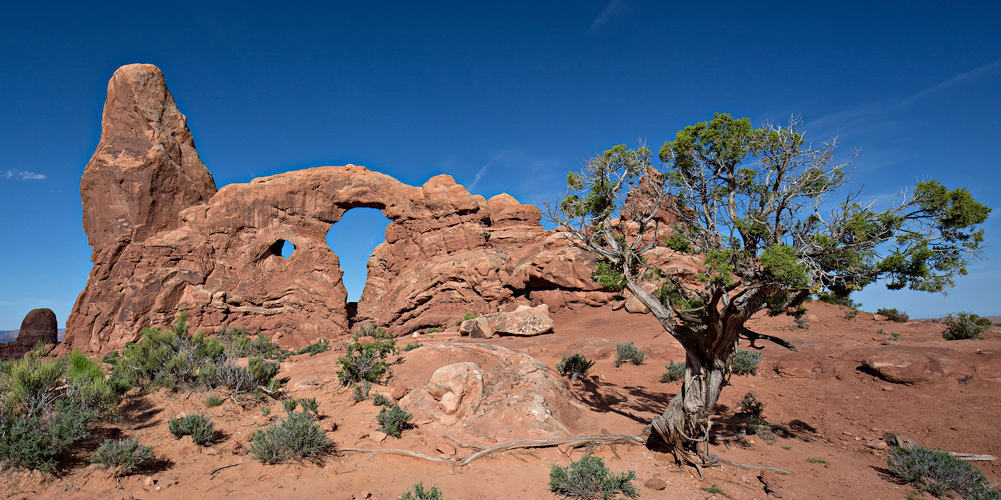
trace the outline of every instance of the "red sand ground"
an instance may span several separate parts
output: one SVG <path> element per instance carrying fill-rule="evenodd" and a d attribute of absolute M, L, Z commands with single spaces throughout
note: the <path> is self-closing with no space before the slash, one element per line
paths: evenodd
<path fill-rule="evenodd" d="M 865 443 L 891 431 L 911 438 L 921 445 L 961 452 L 1000 455 L 1001 382 L 977 376 L 963 384 L 953 378 L 926 385 L 891 384 L 858 369 L 862 353 L 887 345 L 951 350 L 951 356 L 971 366 L 999 361 L 1001 334 L 996 326 L 987 333 L 987 340 L 942 341 L 942 325 L 929 322 L 890 323 L 873 321 L 871 314 L 861 313 L 853 321 L 843 319 L 844 308 L 814 303 L 808 309 L 818 318 L 808 330 L 794 328 L 790 318 L 757 318 L 748 325 L 753 330 L 782 337 L 799 347 L 797 356 L 833 359 L 827 371 L 814 379 L 779 377 L 774 369 L 775 360 L 791 352 L 763 340 L 761 371 L 757 376 L 735 376 L 723 393 L 714 419 L 723 432 L 744 394 L 752 390 L 764 404 L 766 420 L 794 431 L 795 437 L 753 438 L 749 446 L 713 444 L 710 451 L 733 462 L 791 470 L 792 475 L 777 475 L 783 498 L 901 499 L 913 492 L 910 486 L 897 484 L 887 475 L 885 451 L 871 450 Z M 580 459 L 583 448 L 564 454 L 557 448 L 511 451 L 478 460 L 462 467 L 389 454 L 337 452 L 321 464 L 263 466 L 248 455 L 232 453 L 235 444 L 245 443 L 255 430 L 270 423 L 257 405 L 242 408 L 230 400 L 215 408 L 205 407 L 206 392 L 161 392 L 128 402 L 119 421 L 101 423 L 85 448 L 94 449 L 104 437 L 135 436 L 154 448 L 159 464 L 149 473 L 117 479 L 89 463 L 85 451 L 54 477 L 43 478 L 37 473 L 8 471 L 0 475 L 0 486 L 8 498 L 88 499 L 93 498 L 359 498 L 396 499 L 418 481 L 439 487 L 447 499 L 556 498 L 547 487 L 550 466 Z M 555 333 L 533 338 L 496 338 L 489 341 L 528 354 L 553 367 L 564 352 L 581 352 L 598 362 L 590 373 L 596 378 L 574 385 L 574 393 L 590 410 L 586 419 L 595 423 L 591 433 L 640 433 L 680 387 L 658 381 L 666 363 L 683 360 L 683 351 L 652 317 L 594 308 L 558 314 Z M 292 397 L 317 397 L 324 427 L 337 426 L 327 435 L 340 447 L 408 449 L 434 455 L 444 439 L 430 426 L 405 431 L 402 438 L 377 443 L 366 435 L 376 429 L 378 408 L 367 401 L 354 405 L 348 391 L 339 387 L 335 375 L 338 350 L 315 356 L 294 356 L 282 366 Z M 641 498 L 742 499 L 768 498 L 756 471 L 727 464 L 706 470 L 705 479 L 698 480 L 692 468 L 675 466 L 672 457 L 638 446 L 601 446 L 594 451 L 613 472 L 636 470 Z M 177 441 L 167 432 L 167 421 L 181 412 L 201 412 L 212 418 L 222 438 L 208 448 L 198 448 L 187 438 Z M 614 367 L 614 345 L 620 341 L 633 341 L 649 355 L 644 365 Z M 1001 480 L 1001 463 L 977 462 L 992 483 Z M 451 335 L 423 336 L 421 343 L 468 342 Z M 390 379 L 375 392 L 427 382 Z M 654 476 L 665 480 L 668 489 L 657 492 L 642 485 Z M 270 401 L 272 419 L 283 413 L 279 402 Z M 889 341 L 889 333 L 899 333 L 900 341 Z"/>

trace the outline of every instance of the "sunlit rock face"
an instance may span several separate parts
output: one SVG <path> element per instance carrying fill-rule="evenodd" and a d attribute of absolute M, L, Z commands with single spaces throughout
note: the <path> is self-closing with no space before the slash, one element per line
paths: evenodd
<path fill-rule="evenodd" d="M 551 309 L 605 304 L 612 296 L 589 278 L 593 257 L 571 246 L 561 234 L 542 229 L 539 210 L 504 193 L 488 199 L 472 194 L 446 174 L 431 178 L 422 186 L 409 186 L 383 174 L 355 166 L 311 168 L 216 188 L 211 175 L 199 158 L 184 116 L 179 112 L 158 68 L 150 65 L 131 65 L 118 69 L 109 84 L 100 144 L 85 169 L 81 184 L 85 228 L 92 251 L 93 268 L 68 320 L 64 346 L 102 353 L 137 339 L 141 328 L 169 325 L 183 308 L 193 329 L 216 333 L 226 327 L 259 330 L 288 346 L 300 346 L 321 336 L 336 337 L 347 333 L 353 321 L 372 320 L 400 336 L 421 328 L 453 324 L 469 310 L 484 313 L 518 305 L 549 303 Z M 368 262 L 368 280 L 356 312 L 349 318 L 339 260 L 326 243 L 327 232 L 350 208 L 378 208 L 389 220 L 385 242 L 379 245 Z M 280 254 L 285 241 L 295 246 L 289 259 Z"/>

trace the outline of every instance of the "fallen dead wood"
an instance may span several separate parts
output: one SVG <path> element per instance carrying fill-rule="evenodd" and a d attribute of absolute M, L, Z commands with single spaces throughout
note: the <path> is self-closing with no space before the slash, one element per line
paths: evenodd
<path fill-rule="evenodd" d="M 538 448 L 566 445 L 572 447 L 599 444 L 634 444 L 641 445 L 645 443 L 645 439 L 639 436 L 627 435 L 593 435 L 571 438 L 539 439 L 525 439 L 513 441 L 489 448 L 474 443 L 462 443 L 448 435 L 444 437 L 456 442 L 459 446 L 467 448 L 481 448 L 478 452 L 460 461 L 456 461 L 440 458 L 409 450 L 395 449 L 379 449 L 337 448 L 340 451 L 371 453 L 370 457 L 378 453 L 400 454 L 437 462 L 460 466 L 464 466 L 475 460 L 491 454 L 515 449 Z"/>
<path fill-rule="evenodd" d="M 990 461 L 997 460 L 997 458 L 991 455 L 980 455 L 968 453 L 947 452 L 952 456 L 960 460 L 971 461 Z"/>

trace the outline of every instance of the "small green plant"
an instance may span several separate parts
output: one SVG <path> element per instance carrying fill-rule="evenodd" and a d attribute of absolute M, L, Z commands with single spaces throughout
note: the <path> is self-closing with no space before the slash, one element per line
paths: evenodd
<path fill-rule="evenodd" d="M 403 347 L 402 351 L 407 352 L 411 351 L 418 348 L 423 347 L 423 344 L 417 343 L 411 343 Z"/>
<path fill-rule="evenodd" d="M 763 416 L 763 409 L 765 405 L 759 401 L 754 393 L 748 391 L 740 402 L 740 412 L 746 415 L 746 428 L 748 434 L 756 434 L 767 427 L 767 423 Z"/>
<path fill-rule="evenodd" d="M 900 340 L 900 334 L 898 333 L 891 333 L 890 336 L 890 340 L 895 342 Z"/>
<path fill-rule="evenodd" d="M 761 354 L 757 352 L 742 349 L 738 349 L 727 359 L 727 364 L 730 368 L 730 372 L 737 375 L 756 375 L 761 359 Z"/>
<path fill-rule="evenodd" d="M 479 313 L 474 311 L 467 311 L 464 315 L 462 319 L 456 322 L 456 326 L 460 326 L 462 322 L 470 320 L 479 317 Z"/>
<path fill-rule="evenodd" d="M 289 414 L 293 412 L 297 407 L 299 403 L 298 399 L 290 398 L 282 400 L 283 407 L 286 413 Z"/>
<path fill-rule="evenodd" d="M 395 339 L 390 340 L 377 340 L 373 342 L 361 342 L 357 340 L 347 345 L 345 356 L 338 359 L 341 369 L 336 373 L 344 385 L 365 381 L 378 382 L 388 370 L 387 356 L 397 352 Z"/>
<path fill-rule="evenodd" d="M 660 382 L 665 383 L 673 383 L 684 379 L 686 370 L 686 366 L 685 363 L 678 363 L 671 360 L 670 364 L 665 366 L 665 371 L 661 376 Z"/>
<path fill-rule="evenodd" d="M 271 411 L 270 407 L 266 405 L 262 405 L 264 406 L 261 406 L 261 412 L 263 416 L 267 416 L 270 415 Z"/>
<path fill-rule="evenodd" d="M 394 338 L 392 333 L 386 331 L 385 328 L 376 326 L 374 323 L 366 322 L 360 326 L 353 336 L 356 341 L 362 337 L 371 337 L 377 340 L 390 340 Z"/>
<path fill-rule="evenodd" d="M 432 485 L 428 491 L 424 489 L 422 482 L 419 482 L 413 486 L 412 489 L 404 493 L 400 498 L 400 500 L 442 500 L 442 494 L 437 487 Z"/>
<path fill-rule="evenodd" d="M 364 400 L 368 399 L 371 387 L 371 383 L 367 381 L 363 381 L 362 383 L 355 385 L 352 395 L 352 400 L 356 402 L 360 402 Z"/>
<path fill-rule="evenodd" d="M 437 327 L 432 327 L 427 330 L 427 334 L 440 333 L 441 331 L 441 329 Z"/>
<path fill-rule="evenodd" d="M 191 414 L 175 419 L 168 420 L 168 430 L 177 440 L 186 435 L 191 435 L 193 441 L 199 445 L 205 445 L 211 440 L 214 434 L 214 425 L 208 417 L 200 414 Z"/>
<path fill-rule="evenodd" d="M 0 404 L 0 460 L 5 468 L 19 468 L 34 469 L 46 473 L 53 469 L 57 464 L 56 458 L 68 450 L 77 442 L 91 434 L 86 424 L 95 418 L 94 413 L 73 401 L 62 399 L 50 402 L 36 412 L 14 414 Z"/>
<path fill-rule="evenodd" d="M 828 463 L 825 459 L 817 457 L 811 457 L 806 459 L 807 462 L 817 464 L 828 464 Z"/>
<path fill-rule="evenodd" d="M 802 329 L 809 329 L 811 325 L 805 319 L 801 318 L 796 318 L 793 320 L 797 328 Z"/>
<path fill-rule="evenodd" d="M 850 309 L 843 314 L 842 317 L 847 320 L 851 320 L 855 319 L 859 311 L 858 309 Z"/>
<path fill-rule="evenodd" d="M 571 462 L 568 468 L 555 465 L 551 468 L 549 486 L 552 492 L 565 498 L 588 499 L 612 499 L 617 497 L 619 493 L 629 498 L 637 498 L 640 492 L 630 483 L 636 476 L 635 470 L 620 474 L 611 473 L 601 458 L 593 455 L 586 455 L 576 462 Z"/>
<path fill-rule="evenodd" d="M 224 399 L 214 395 L 211 395 L 206 398 L 205 403 L 207 407 L 216 407 L 221 405 L 224 401 Z"/>
<path fill-rule="evenodd" d="M 876 314 L 880 315 L 885 316 L 888 320 L 896 322 L 907 322 L 909 318 L 908 314 L 895 308 L 879 308 Z"/>
<path fill-rule="evenodd" d="M 702 487 L 701 489 L 706 492 L 711 494 L 715 494 L 722 493 L 722 489 L 720 489 L 717 485 L 713 484 L 711 486 L 707 487 Z"/>
<path fill-rule="evenodd" d="M 305 412 L 293 412 L 288 414 L 286 418 L 270 426 L 266 429 L 255 432 L 251 439 L 250 446 L 250 453 L 258 460 L 266 464 L 273 464 L 304 460 L 309 460 L 315 463 L 319 463 L 332 444 L 315 420 L 313 416 Z"/>
<path fill-rule="evenodd" d="M 393 403 L 393 401 L 382 394 L 378 393 L 373 395 L 372 399 L 374 405 L 379 406 L 391 406 Z"/>
<path fill-rule="evenodd" d="M 394 403 L 391 407 L 383 407 L 376 419 L 380 425 L 380 430 L 388 435 L 399 438 L 403 430 L 410 426 L 413 415 Z"/>
<path fill-rule="evenodd" d="M 303 410 L 308 413 L 312 413 L 314 416 L 318 416 L 318 402 L 314 396 L 309 398 L 302 398 L 298 400 Z"/>
<path fill-rule="evenodd" d="M 627 362 L 636 365 L 640 365 L 646 359 L 646 355 L 632 342 L 620 343 L 616 345 L 616 355 L 615 366 L 618 367 Z"/>
<path fill-rule="evenodd" d="M 1001 492 L 992 489 L 985 475 L 967 462 L 951 456 L 948 452 L 917 446 L 912 448 L 898 447 L 891 448 L 887 459 L 891 473 L 903 481 L 912 484 L 938 497 L 942 497 L 954 493 L 965 499 L 985 499 L 996 500 L 1001 499 Z"/>
<path fill-rule="evenodd" d="M 307 346 L 303 348 L 296 352 L 296 354 L 303 354 L 308 353 L 312 356 L 320 353 L 325 352 L 330 350 L 330 343 L 328 339 L 324 338 L 321 338 L 315 343 Z"/>
<path fill-rule="evenodd" d="M 574 354 L 571 356 L 564 355 L 561 360 L 556 366 L 557 372 L 564 376 L 570 376 L 572 384 L 579 378 L 585 376 L 590 369 L 594 366 L 595 362 L 590 360 L 579 354 Z"/>
<path fill-rule="evenodd" d="M 975 314 L 967 312 L 961 312 L 954 314 L 951 313 L 941 321 L 946 325 L 946 329 L 942 337 L 947 340 L 975 339 L 983 339 L 982 333 L 991 327 L 991 321 L 987 318 L 983 318 Z"/>
<path fill-rule="evenodd" d="M 782 448 L 786 450 L 791 450 L 792 446 L 790 445 L 783 445 Z"/>
<path fill-rule="evenodd" d="M 138 437 L 119 440 L 106 440 L 100 445 L 91 461 L 107 469 L 114 469 L 114 476 L 125 476 L 137 470 L 145 463 L 153 458 L 153 447 L 140 445 Z"/>

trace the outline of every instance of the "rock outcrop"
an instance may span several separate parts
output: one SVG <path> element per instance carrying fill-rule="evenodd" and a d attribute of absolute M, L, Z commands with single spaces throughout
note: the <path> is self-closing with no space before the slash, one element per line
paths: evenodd
<path fill-rule="evenodd" d="M 38 342 L 51 345 L 58 344 L 58 325 L 56 315 L 51 309 L 44 308 L 30 310 L 23 320 L 18 335 L 15 340 L 6 344 L 0 344 L 0 359 L 10 359 L 22 357 L 33 349 Z"/>
<path fill-rule="evenodd" d="M 66 347 L 105 352 L 137 339 L 141 327 L 168 325 L 180 309 L 186 309 L 191 327 L 211 332 L 227 327 L 261 330 L 288 346 L 302 345 L 322 336 L 334 337 L 346 333 L 352 320 L 372 320 L 401 335 L 426 327 L 452 324 L 467 311 L 490 312 L 509 304 L 538 304 L 547 300 L 545 293 L 577 293 L 577 302 L 600 304 L 611 295 L 589 280 L 589 257 L 541 227 L 539 210 L 504 193 L 488 199 L 472 194 L 447 175 L 436 176 L 419 187 L 406 185 L 388 176 L 352 165 L 295 171 L 216 189 L 211 175 L 199 159 L 184 117 L 177 109 L 158 68 L 148 65 L 129 65 L 118 70 L 109 84 L 100 142 L 81 181 L 85 228 L 92 248 L 93 269 L 67 323 Z M 326 233 L 348 210 L 358 207 L 378 208 L 389 220 L 385 241 L 376 248 L 368 264 L 368 280 L 362 297 L 349 319 L 339 260 L 326 244 Z M 280 255 L 285 242 L 293 243 L 295 250 L 288 260 Z"/>
<path fill-rule="evenodd" d="M 488 314 L 464 321 L 460 326 L 459 330 L 461 334 L 469 335 L 473 338 L 490 338 L 497 334 L 524 336 L 533 336 L 551 332 L 554 326 L 554 322 L 549 313 L 547 304 L 540 304 L 539 306 L 533 307 L 523 305 L 510 312 L 501 312 Z"/>

